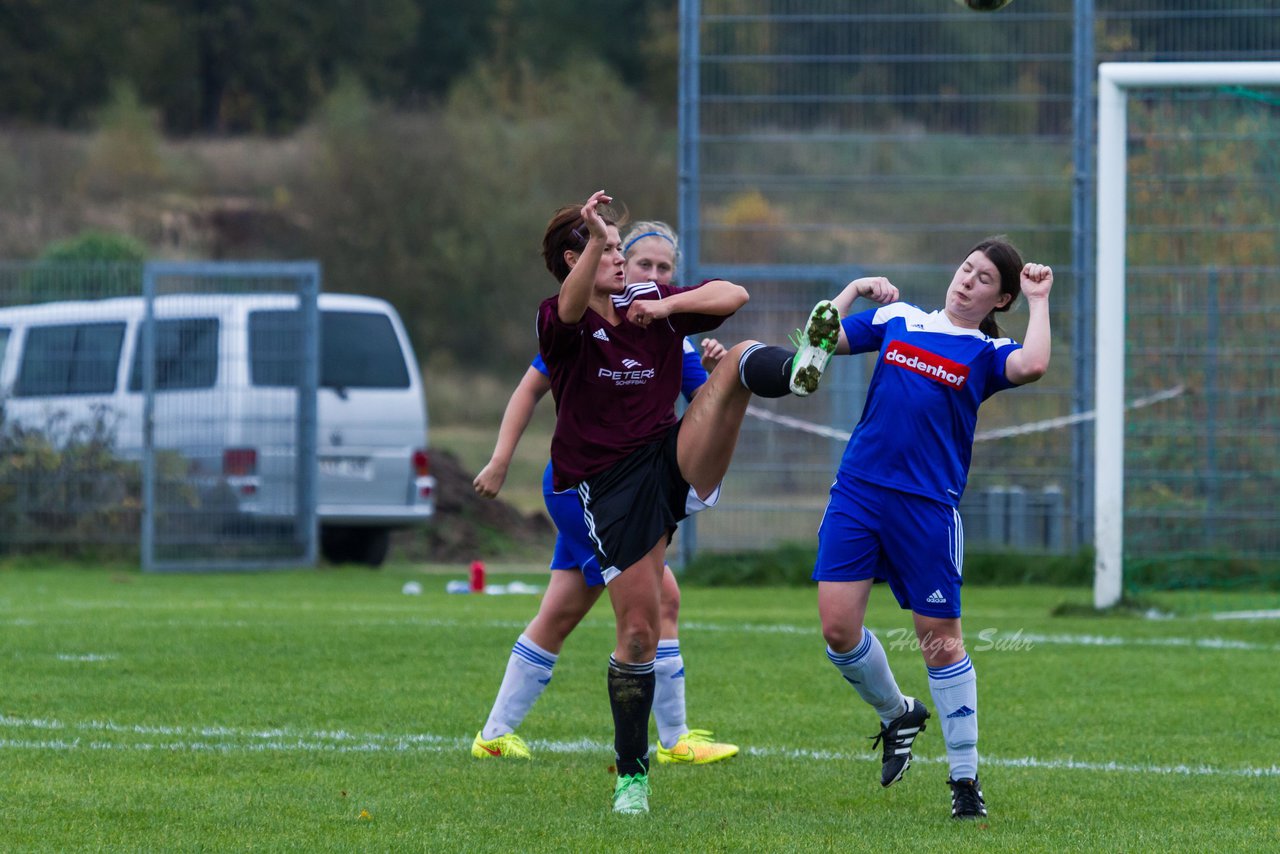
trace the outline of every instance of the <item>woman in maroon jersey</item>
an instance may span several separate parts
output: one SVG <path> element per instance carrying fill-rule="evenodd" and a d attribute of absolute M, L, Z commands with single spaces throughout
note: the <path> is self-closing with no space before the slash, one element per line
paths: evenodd
<path fill-rule="evenodd" d="M 650 282 L 625 285 L 620 237 L 607 207 L 612 198 L 598 190 L 582 205 L 563 208 L 552 217 L 543 238 L 543 260 L 562 288 L 540 305 L 537 322 L 540 352 L 548 368 L 558 416 L 551 446 L 555 490 L 577 489 L 615 613 L 617 643 L 609 662 L 608 687 L 614 721 L 618 776 L 613 796 L 616 813 L 648 812 L 648 720 L 653 698 L 655 653 L 659 634 L 659 596 L 666 548 L 679 520 L 716 502 L 752 392 L 773 398 L 790 393 L 794 351 L 746 340 L 728 351 L 678 422 L 671 403 L 680 392 L 683 337 L 712 330 L 748 301 L 744 288 L 720 279 L 687 289 Z M 794 362 L 821 368 L 838 338 L 838 313 L 819 307 L 809 319 L 807 343 Z"/>

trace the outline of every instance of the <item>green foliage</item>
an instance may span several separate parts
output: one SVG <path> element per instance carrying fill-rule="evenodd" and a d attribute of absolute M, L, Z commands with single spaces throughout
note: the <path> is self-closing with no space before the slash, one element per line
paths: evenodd
<path fill-rule="evenodd" d="M 10 552 L 27 555 L 44 551 L 70 557 L 121 559 L 136 558 L 142 512 L 142 470 L 138 461 L 123 459 L 116 450 L 115 420 L 100 408 L 89 421 L 71 422 L 65 413 L 53 412 L 39 428 L 8 421 L 0 404 L 0 532 L 0 555 Z M 201 504 L 186 475 L 190 463 L 175 452 L 163 452 L 156 456 L 158 527 L 173 513 L 181 517 Z"/>
<path fill-rule="evenodd" d="M 69 423 L 65 416 L 53 414 L 39 430 L 6 421 L 0 409 L 0 529 L 9 533 L 0 541 L 0 552 L 24 548 L 24 544 L 58 545 L 73 552 L 128 553 L 137 542 L 141 505 L 141 474 L 139 465 L 116 457 L 114 424 L 102 411 L 89 423 Z"/>
<path fill-rule="evenodd" d="M 1209 590 L 1213 589 L 1260 590 L 1280 590 L 1280 560 L 1240 556 L 1225 549 L 1220 553 L 1172 553 L 1144 559 L 1130 558 L 1125 561 L 1124 580 L 1127 589 L 1144 593 L 1159 590 Z"/>
<path fill-rule="evenodd" d="M 458 77 L 474 67 L 494 63 L 548 73 L 564 67 L 567 57 L 587 57 L 608 63 L 626 83 L 672 102 L 676 1 L 599 0 L 589 8 L 567 0 L 391 0 L 371 4 L 334 0 L 275 0 L 269 4 L 242 0 L 81 0 L 74 7 L 31 0 L 11 0 L 0 20 L 0 115 L 65 126 L 83 124 L 109 95 L 110 80 L 128 81 L 144 101 L 159 109 L 165 128 L 175 132 L 287 133 L 300 127 L 347 73 L 379 97 L 404 108 L 443 97 Z M 651 73 L 661 88 L 645 87 Z"/>
<path fill-rule="evenodd" d="M 0 751 L 11 785 L 0 803 L 6 849 L 17 851 L 708 851 L 944 851 L 1259 851 L 1274 847 L 1280 730 L 1271 726 L 1279 623 L 1050 617 L 1047 612 L 1065 595 L 1081 601 L 1083 592 L 1020 587 L 974 590 L 965 624 L 979 681 L 981 774 L 992 815 L 982 823 L 950 822 L 942 730 L 933 720 L 916 743 L 916 763 L 887 793 L 878 784 L 877 719 L 824 657 L 812 590 L 731 588 L 685 591 L 681 635 L 689 682 L 689 721 L 743 747 L 740 757 L 706 768 L 654 767 L 651 816 L 623 818 L 609 815 L 611 723 L 605 697 L 605 658 L 615 642 L 612 613 L 602 602 L 572 634 L 556 666 L 554 679 L 520 728 L 536 756 L 527 764 L 474 760 L 468 749 L 492 702 L 516 634 L 537 608 L 537 597 L 447 595 L 445 581 L 466 576 L 465 565 L 439 576 L 401 565 L 376 574 L 352 570 L 182 576 L 0 564 L 0 641 L 6 675 Z M 905 642 L 910 620 L 885 596 L 874 596 L 869 613 L 904 692 L 929 698 L 921 656 Z M 400 593 L 408 579 L 422 583 L 421 596 Z M 501 811 L 513 803 L 529 805 L 514 816 Z"/>
<path fill-rule="evenodd" d="M 52 242 L 42 251 L 39 260 L 44 262 L 77 263 L 117 263 L 140 264 L 146 261 L 149 253 L 147 247 L 140 241 L 129 235 L 90 230 L 69 238 Z"/>
<path fill-rule="evenodd" d="M 731 553 L 700 553 L 679 573 L 683 583 L 709 587 L 734 586 L 806 586 L 812 584 L 812 572 L 816 557 L 816 546 L 788 543 L 771 550 Z M 965 554 L 964 575 L 966 585 L 1002 585 L 1033 584 L 1063 586 L 1083 586 L 1093 583 L 1093 554 L 1086 550 L 1072 555 L 1021 553 L 972 552 Z"/>
<path fill-rule="evenodd" d="M 1028 584 L 1078 587 L 1091 585 L 1094 578 L 1094 556 L 1091 549 L 1083 549 L 1073 554 L 1051 554 L 1004 552 L 980 552 L 966 551 L 964 558 L 964 580 L 967 585 L 1005 585 Z"/>
<path fill-rule="evenodd" d="M 155 110 L 148 108 L 141 102 L 134 86 L 126 81 L 117 81 L 111 85 L 109 102 L 97 112 L 95 131 L 84 167 L 79 177 L 80 185 L 90 194 L 104 196 L 144 192 L 158 187 L 168 175 L 161 151 L 162 139 Z"/>
<path fill-rule="evenodd" d="M 699 553 L 679 571 L 679 578 L 683 584 L 710 587 L 733 586 L 803 586 L 812 584 L 811 577 L 816 556 L 816 547 L 792 543 L 782 545 L 774 549 L 751 552 Z"/>
<path fill-rule="evenodd" d="M 592 190 L 605 186 L 640 216 L 672 219 L 675 211 L 675 165 L 669 129 L 602 64 L 584 60 L 571 71 L 540 77 L 528 72 L 478 71 L 459 84 L 443 113 L 399 114 L 378 103 L 352 78 L 327 98 L 314 129 L 322 151 L 308 180 L 298 189 L 298 208 L 308 211 L 313 241 L 304 252 L 323 261 L 328 289 L 375 293 L 394 302 L 408 322 L 420 356 L 432 362 L 447 353 L 465 354 L 469 368 L 509 370 L 526 362 L 536 346 L 529 322 L 540 300 L 556 290 L 538 255 L 543 227 L 557 206 L 585 199 Z"/>

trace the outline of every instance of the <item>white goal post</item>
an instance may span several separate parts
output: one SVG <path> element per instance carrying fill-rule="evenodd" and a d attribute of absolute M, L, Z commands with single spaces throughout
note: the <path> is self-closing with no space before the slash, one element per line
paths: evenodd
<path fill-rule="evenodd" d="M 1246 85 L 1280 85 L 1280 62 L 1223 62 L 1169 63 L 1101 63 L 1098 74 L 1096 262 L 1096 341 L 1095 360 L 1096 406 L 1094 522 L 1095 560 L 1094 603 L 1097 608 L 1111 607 L 1121 600 L 1123 572 L 1124 498 L 1124 452 L 1125 370 L 1101 354 L 1125 352 L 1127 125 L 1126 105 L 1128 89 Z"/>

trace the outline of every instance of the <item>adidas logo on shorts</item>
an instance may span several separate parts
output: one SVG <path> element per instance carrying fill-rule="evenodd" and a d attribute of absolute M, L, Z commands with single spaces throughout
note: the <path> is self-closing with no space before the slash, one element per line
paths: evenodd
<path fill-rule="evenodd" d="M 926 602 L 933 604 L 946 604 L 948 599 L 941 593 L 940 589 L 937 589 L 927 597 Z"/>

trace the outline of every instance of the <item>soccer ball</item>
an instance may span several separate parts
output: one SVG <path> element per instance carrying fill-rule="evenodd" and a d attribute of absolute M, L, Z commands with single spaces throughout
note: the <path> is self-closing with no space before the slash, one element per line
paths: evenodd
<path fill-rule="evenodd" d="M 957 3 L 966 7 L 971 10 L 983 12 L 989 12 L 998 10 L 1008 5 L 1013 0 L 956 0 Z"/>

